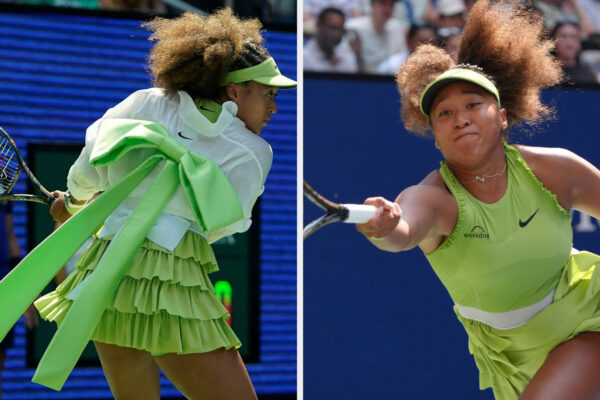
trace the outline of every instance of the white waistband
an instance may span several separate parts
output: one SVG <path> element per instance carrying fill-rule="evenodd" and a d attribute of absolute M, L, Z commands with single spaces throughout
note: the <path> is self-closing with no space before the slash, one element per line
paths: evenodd
<path fill-rule="evenodd" d="M 530 306 L 508 312 L 496 313 L 487 312 L 473 307 L 463 306 L 455 304 L 459 312 L 463 317 L 481 322 L 498 329 L 502 329 L 503 330 L 515 328 L 524 324 L 534 317 L 539 312 L 552 303 L 555 290 L 552 290 L 544 299 Z"/>
<path fill-rule="evenodd" d="M 179 243 L 187 231 L 191 230 L 205 237 L 207 236 L 202 234 L 197 224 L 184 218 L 163 212 L 157 218 L 147 236 L 148 239 L 165 248 L 172 251 Z M 106 220 L 102 229 L 98 235 L 98 237 L 102 238 L 114 236 L 124 225 L 132 214 L 135 207 L 131 207 L 127 201 L 117 207 L 113 212 Z"/>

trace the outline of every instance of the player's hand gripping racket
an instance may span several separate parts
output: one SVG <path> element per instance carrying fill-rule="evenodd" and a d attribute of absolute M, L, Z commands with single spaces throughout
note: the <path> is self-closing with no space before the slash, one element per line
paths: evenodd
<path fill-rule="evenodd" d="M 326 211 L 326 214 L 318 218 L 306 225 L 303 231 L 304 240 L 317 230 L 324 226 L 334 222 L 359 223 L 363 223 L 368 221 L 376 214 L 377 207 L 369 205 L 347 204 L 337 204 L 330 201 L 325 198 L 318 193 L 304 181 L 304 196 L 316 205 Z"/>
<path fill-rule="evenodd" d="M 26 165 L 13 140 L 4 129 L 0 127 L 0 201 L 9 200 L 20 200 L 37 202 L 51 205 L 55 199 L 49 191 L 42 186 Z M 21 171 L 25 171 L 30 181 L 38 188 L 42 195 L 26 194 L 12 194 L 11 192 L 18 178 Z"/>

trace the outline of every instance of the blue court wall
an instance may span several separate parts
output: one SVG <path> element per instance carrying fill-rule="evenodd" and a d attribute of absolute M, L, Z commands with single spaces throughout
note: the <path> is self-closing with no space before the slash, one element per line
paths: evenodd
<path fill-rule="evenodd" d="M 79 12 L 74 10 L 16 9 L 7 6 L 0 8 L 0 125 L 12 135 L 25 156 L 28 142 L 83 144 L 86 127 L 133 91 L 151 86 L 150 76 L 146 73 L 145 64 L 150 44 L 147 40 L 148 32 L 139 27 L 141 17 L 106 13 Z M 259 395 L 294 394 L 296 390 L 296 90 L 284 90 L 278 96 L 278 112 L 261 134 L 273 146 L 274 162 L 260 204 L 259 297 L 259 315 L 254 316 L 259 324 L 259 361 L 246 365 Z M 26 366 L 24 325 L 20 320 L 16 327 L 16 346 L 7 352 L 6 367 L 2 374 L 3 399 L 67 399 L 112 398 L 100 368 L 76 368 L 60 393 L 30 382 L 34 370 Z M 267 46 L 283 73 L 292 78 L 296 76 L 296 33 L 268 31 L 264 34 Z M 22 247 L 27 248 L 27 209 L 24 203 L 16 203 L 14 208 L 16 231 Z M 162 395 L 166 397 L 179 395 L 170 383 L 162 379 Z M 14 191 L 21 192 L 26 190 L 25 180 L 21 178 Z"/>
<path fill-rule="evenodd" d="M 334 224 L 317 232 L 304 242 L 303 266 L 304 284 L 304 398 L 312 400 L 339 399 L 401 399 L 422 400 L 439 399 L 482 400 L 493 398 L 491 390 L 479 391 L 477 369 L 468 351 L 466 334 L 454 315 L 450 298 L 418 249 L 394 254 L 378 250 L 364 239 L 352 225 Z M 323 195 L 337 202 L 362 202 L 366 197 L 380 195 L 392 200 L 406 186 L 418 183 L 429 171 L 438 168 L 441 157 L 431 140 L 417 137 L 406 132 L 400 120 L 399 96 L 392 80 L 375 79 L 371 80 L 304 74 L 303 173 L 306 180 Z M 598 111 L 600 91 L 588 89 L 546 90 L 544 100 L 556 105 L 558 120 L 547 124 L 542 133 L 530 137 L 521 135 L 515 137 L 515 142 L 534 145 L 566 147 L 600 166 L 600 135 Z M 598 221 L 575 212 L 574 217 L 575 247 L 600 252 L 600 225 Z M 304 208 L 304 221 L 310 221 L 321 213 L 308 203 Z"/>

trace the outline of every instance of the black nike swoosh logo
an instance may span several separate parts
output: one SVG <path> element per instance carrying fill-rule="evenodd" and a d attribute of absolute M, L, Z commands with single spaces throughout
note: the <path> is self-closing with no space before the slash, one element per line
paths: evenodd
<path fill-rule="evenodd" d="M 217 112 L 214 110 L 209 109 L 201 105 L 201 106 L 198 107 L 202 110 L 203 110 L 215 113 Z"/>
<path fill-rule="evenodd" d="M 191 138 L 187 137 L 183 135 L 181 131 L 180 131 L 176 134 L 180 137 L 188 140 L 194 140 Z"/>
<path fill-rule="evenodd" d="M 522 228 L 528 225 L 531 220 L 532 220 L 539 210 L 539 208 L 525 221 L 524 222 L 519 219 L 519 226 Z"/>

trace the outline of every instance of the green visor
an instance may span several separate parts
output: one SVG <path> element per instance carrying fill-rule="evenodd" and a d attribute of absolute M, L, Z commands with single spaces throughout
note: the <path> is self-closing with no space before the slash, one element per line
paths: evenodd
<path fill-rule="evenodd" d="M 221 83 L 221 86 L 225 86 L 230 83 L 240 83 L 248 81 L 254 81 L 265 85 L 283 88 L 293 88 L 297 86 L 297 82 L 282 75 L 277 66 L 273 58 L 270 57 L 261 63 L 254 66 L 230 72 Z"/>
<path fill-rule="evenodd" d="M 472 70 L 461 68 L 453 68 L 443 73 L 426 87 L 421 96 L 420 103 L 420 108 L 423 114 L 429 117 L 433 101 L 437 93 L 445 86 L 450 83 L 460 81 L 466 81 L 481 87 L 486 90 L 494 96 L 500 108 L 500 99 L 499 92 L 495 85 L 487 78 L 481 74 Z"/>

